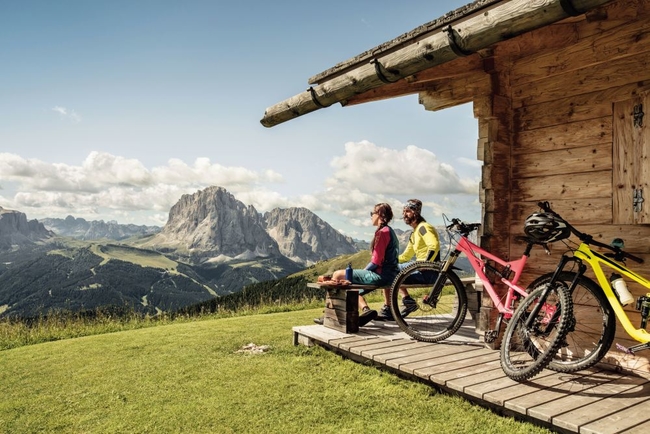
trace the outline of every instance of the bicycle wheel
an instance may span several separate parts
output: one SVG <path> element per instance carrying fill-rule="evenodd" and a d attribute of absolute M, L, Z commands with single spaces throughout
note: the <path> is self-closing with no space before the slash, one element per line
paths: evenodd
<path fill-rule="evenodd" d="M 568 331 L 568 326 L 572 316 L 572 307 L 568 291 L 562 285 L 558 285 L 554 288 L 550 289 L 546 298 L 542 300 L 546 287 L 539 288 L 532 292 L 520 302 L 508 324 L 500 350 L 500 359 L 503 370 L 507 376 L 516 381 L 524 381 L 534 376 L 547 366 L 554 356 Z M 525 325 L 535 307 L 540 307 L 536 317 L 532 318 L 530 326 Z"/>
<path fill-rule="evenodd" d="M 586 369 L 596 364 L 608 351 L 612 344 L 615 335 L 616 327 L 615 315 L 602 289 L 592 280 L 581 275 L 571 295 L 573 307 L 573 319 L 569 325 L 569 331 L 563 343 L 553 359 L 548 366 L 549 369 L 565 373 Z M 554 273 L 549 273 L 536 279 L 528 288 L 532 290 L 546 286 Z M 561 272 L 557 280 L 563 282 L 568 289 L 576 276 L 574 272 Z"/>
<path fill-rule="evenodd" d="M 435 301 L 427 303 L 423 300 L 429 296 L 433 284 L 423 283 L 421 287 L 410 286 L 407 291 L 417 302 L 419 308 L 405 317 L 400 313 L 400 307 L 399 288 L 406 283 L 410 285 L 410 277 L 418 273 L 436 273 L 440 271 L 440 263 L 416 262 L 400 272 L 393 282 L 391 289 L 391 308 L 394 318 L 401 330 L 419 341 L 428 342 L 437 342 L 445 339 L 456 333 L 464 321 L 467 311 L 467 298 L 464 286 L 458 276 L 453 271 L 447 271 L 444 276 L 445 282 L 441 292 Z"/>

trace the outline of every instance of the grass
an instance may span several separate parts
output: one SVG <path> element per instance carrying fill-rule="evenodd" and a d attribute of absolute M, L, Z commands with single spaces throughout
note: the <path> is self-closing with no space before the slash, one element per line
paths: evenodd
<path fill-rule="evenodd" d="M 550 431 L 497 415 L 457 397 L 439 394 L 427 385 L 402 379 L 390 373 L 345 359 L 319 347 L 292 346 L 291 327 L 309 323 L 322 312 L 320 308 L 219 318 L 181 319 L 134 329 L 17 347 L 0 352 L 0 433 L 249 433 L 352 433 L 373 431 L 391 433 L 434 431 L 440 433 L 544 433 Z M 258 354 L 239 352 L 248 343 L 268 346 L 268 351 Z"/>

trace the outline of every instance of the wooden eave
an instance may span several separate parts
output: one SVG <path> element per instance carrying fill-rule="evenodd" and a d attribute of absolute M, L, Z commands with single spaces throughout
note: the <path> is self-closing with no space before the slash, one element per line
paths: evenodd
<path fill-rule="evenodd" d="M 268 108 L 261 120 L 262 126 L 271 127 L 314 111 L 339 103 L 344 106 L 400 96 L 421 91 L 436 81 L 443 83 L 454 75 L 466 74 L 477 68 L 476 62 L 480 62 L 479 56 L 472 54 L 489 48 L 497 43 L 525 33 L 589 11 L 613 0 L 477 0 L 442 17 L 351 59 L 340 63 L 324 72 L 309 79 L 311 86 L 305 91 Z"/>

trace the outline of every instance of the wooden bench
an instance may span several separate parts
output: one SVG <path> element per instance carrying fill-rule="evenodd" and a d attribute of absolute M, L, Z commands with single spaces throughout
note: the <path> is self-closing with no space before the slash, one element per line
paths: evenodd
<path fill-rule="evenodd" d="M 357 333 L 359 329 L 358 321 L 359 313 L 358 297 L 361 290 L 367 293 L 379 289 L 391 288 L 388 286 L 382 286 L 353 284 L 345 286 L 330 286 L 319 283 L 308 283 L 307 286 L 311 288 L 319 288 L 326 291 L 325 306 L 323 321 L 323 326 L 346 333 Z M 468 312 L 474 320 L 478 317 L 480 303 L 479 299 L 480 293 L 475 290 L 475 277 L 468 277 L 460 279 L 464 285 L 468 300 Z M 406 289 L 411 288 L 422 287 L 422 284 L 414 284 L 410 285 L 403 285 Z"/>

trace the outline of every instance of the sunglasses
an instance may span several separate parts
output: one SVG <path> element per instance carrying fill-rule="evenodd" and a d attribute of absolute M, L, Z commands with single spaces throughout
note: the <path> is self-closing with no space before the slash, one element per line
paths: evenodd
<path fill-rule="evenodd" d="M 371 211 L 370 213 L 370 217 L 371 217 L 376 214 L 378 214 L 378 212 L 376 211 Z"/>

